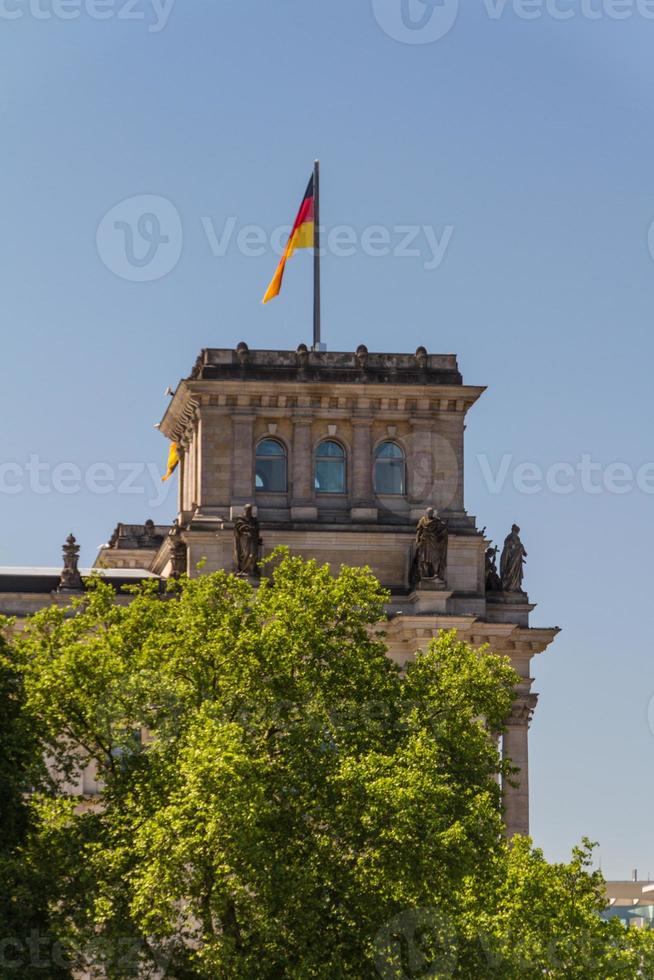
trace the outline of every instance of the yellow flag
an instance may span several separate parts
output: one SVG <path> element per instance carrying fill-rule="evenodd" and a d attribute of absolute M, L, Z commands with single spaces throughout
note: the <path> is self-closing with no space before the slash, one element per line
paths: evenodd
<path fill-rule="evenodd" d="M 170 446 L 167 464 L 167 470 L 165 474 L 162 478 L 162 482 L 167 481 L 173 474 L 180 460 L 178 444 L 173 441 Z"/>

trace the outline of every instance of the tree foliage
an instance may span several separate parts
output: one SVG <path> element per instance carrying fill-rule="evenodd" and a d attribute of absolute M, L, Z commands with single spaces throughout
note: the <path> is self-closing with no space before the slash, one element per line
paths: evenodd
<path fill-rule="evenodd" d="M 73 611 L 52 607 L 36 615 L 12 645 L 12 669 L 21 682 L 21 719 L 35 735 L 29 758 L 47 757 L 59 793 L 42 784 L 25 804 L 31 822 L 25 861 L 46 854 L 50 885 L 46 898 L 49 930 L 63 941 L 71 963 L 102 962 L 109 977 L 242 978 L 488 977 L 626 977 L 653 963 L 650 939 L 600 920 L 602 881 L 587 871 L 588 850 L 578 851 L 569 866 L 549 866 L 527 841 L 504 842 L 498 778 L 509 776 L 493 740 L 509 711 L 517 678 L 508 661 L 443 634 L 403 672 L 387 657 L 382 627 L 387 596 L 368 570 L 343 567 L 337 577 L 315 563 L 279 555 L 258 588 L 223 572 L 173 582 L 165 598 L 147 584 L 127 603 L 97 581 Z M 90 759 L 98 760 L 103 797 L 84 801 L 64 789 Z"/>
<path fill-rule="evenodd" d="M 40 742 L 31 717 L 24 709 L 25 695 L 22 675 L 14 659 L 10 645 L 0 636 L 0 975 L 4 976 L 3 967 L 20 967 L 20 975 L 27 980 L 37 976 L 43 977 L 43 970 L 39 963 L 47 963 L 52 979 L 69 976 L 63 963 L 57 963 L 56 935 L 52 932 L 48 907 L 55 895 L 53 870 L 50 866 L 47 853 L 41 853 L 36 832 L 35 812 L 29 804 L 29 794 L 47 785 L 47 775 L 40 750 Z M 48 951 L 46 961 L 41 956 L 44 948 Z M 4 625 L 8 631 L 12 624 L 5 620 Z"/>

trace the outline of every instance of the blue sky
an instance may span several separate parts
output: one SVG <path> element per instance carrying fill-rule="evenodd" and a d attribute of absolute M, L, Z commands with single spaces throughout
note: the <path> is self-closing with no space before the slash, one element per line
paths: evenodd
<path fill-rule="evenodd" d="M 526 584 L 537 607 L 532 622 L 564 628 L 551 650 L 533 664 L 540 704 L 532 727 L 532 820 L 534 837 L 551 859 L 563 858 L 583 833 L 601 842 L 602 867 L 611 878 L 654 872 L 651 830 L 654 680 L 652 579 L 654 484 L 650 381 L 653 352 L 654 265 L 647 241 L 654 216 L 654 129 L 651 124 L 654 25 L 644 0 L 554 0 L 522 6 L 515 0 L 426 5 L 410 0 L 402 21 L 401 0 L 186 1 L 154 5 L 154 0 L 3 0 L 0 4 L 0 120 L 3 136 L 0 265 L 4 311 L 1 564 L 58 564 L 64 536 L 74 529 L 88 563 L 118 521 L 171 520 L 176 488 L 162 501 L 155 470 L 165 462 L 166 444 L 153 426 L 165 408 L 164 388 L 188 372 L 202 346 L 294 346 L 311 338 L 310 257 L 301 253 L 289 267 L 282 296 L 264 309 L 259 302 L 277 261 L 267 236 L 294 217 L 315 156 L 322 161 L 322 218 L 328 228 L 348 224 L 358 236 L 353 255 L 327 254 L 323 261 L 323 322 L 329 349 L 416 350 L 457 353 L 466 382 L 490 386 L 467 420 L 467 507 L 499 542 L 517 520 L 529 555 Z M 160 224 L 142 226 L 146 237 L 168 236 L 154 270 L 122 260 L 113 220 L 133 221 L 145 194 Z M 386 230 L 389 254 L 378 255 L 360 236 L 373 225 Z M 413 255 L 400 255 L 400 227 L 428 228 L 412 242 Z M 263 228 L 264 247 L 243 247 L 246 225 Z M 436 260 L 428 240 L 442 243 Z"/>

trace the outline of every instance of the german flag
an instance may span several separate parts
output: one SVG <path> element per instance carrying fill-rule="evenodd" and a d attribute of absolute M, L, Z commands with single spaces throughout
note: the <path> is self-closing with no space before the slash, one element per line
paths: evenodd
<path fill-rule="evenodd" d="M 286 262 L 293 254 L 298 249 L 314 247 L 315 239 L 315 202 L 314 175 L 310 180 L 285 249 L 273 278 L 262 300 L 265 304 L 280 293 Z"/>

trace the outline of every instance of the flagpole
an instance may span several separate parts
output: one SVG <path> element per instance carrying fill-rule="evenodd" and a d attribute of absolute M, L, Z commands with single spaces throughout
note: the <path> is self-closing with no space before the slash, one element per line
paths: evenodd
<path fill-rule="evenodd" d="M 320 229 L 319 225 L 320 219 L 320 200 L 319 187 L 320 165 L 318 159 L 314 163 L 314 300 L 313 323 L 313 350 L 321 350 L 321 305 L 320 282 Z"/>

